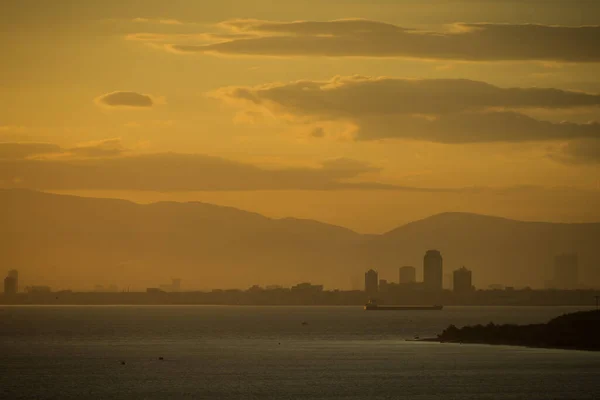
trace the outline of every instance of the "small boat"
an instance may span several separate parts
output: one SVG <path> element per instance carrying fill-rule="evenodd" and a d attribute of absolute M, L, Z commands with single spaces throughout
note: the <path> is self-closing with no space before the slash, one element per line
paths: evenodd
<path fill-rule="evenodd" d="M 387 306 L 383 305 L 379 305 L 374 301 L 370 300 L 364 305 L 364 310 L 386 310 L 409 311 L 416 311 L 443 310 L 443 305 L 419 306 L 392 306 L 394 305 Z"/>

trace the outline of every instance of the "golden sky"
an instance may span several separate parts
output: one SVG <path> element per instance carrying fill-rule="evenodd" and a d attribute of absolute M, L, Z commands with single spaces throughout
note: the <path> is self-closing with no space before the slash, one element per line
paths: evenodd
<path fill-rule="evenodd" d="M 317 219 L 365 232 L 380 232 L 439 211 L 467 211 L 531 220 L 564 221 L 599 221 L 600 213 L 600 3 L 593 1 L 418 1 L 414 0 L 266 1 L 122 0 L 90 1 L 3 0 L 0 7 L 0 185 L 149 202 L 159 200 L 204 201 L 238 207 L 276 217 L 290 216 Z"/>

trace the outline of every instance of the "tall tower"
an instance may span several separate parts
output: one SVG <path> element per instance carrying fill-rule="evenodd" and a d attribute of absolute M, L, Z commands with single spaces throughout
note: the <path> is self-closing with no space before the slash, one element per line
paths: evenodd
<path fill-rule="evenodd" d="M 15 269 L 8 271 L 8 277 L 14 279 L 15 291 L 16 292 L 18 292 L 18 271 Z"/>
<path fill-rule="evenodd" d="M 438 250 L 428 250 L 425 255 L 423 265 L 424 288 L 427 290 L 442 290 L 443 286 L 443 260 L 441 254 Z"/>
<path fill-rule="evenodd" d="M 459 293 L 468 293 L 473 290 L 472 279 L 472 272 L 464 267 L 459 268 L 453 272 L 453 288 L 454 292 Z"/>
<path fill-rule="evenodd" d="M 378 291 L 378 274 L 376 270 L 370 269 L 365 274 L 365 292 L 369 295 L 373 295 L 377 293 Z"/>
<path fill-rule="evenodd" d="M 4 280 L 4 294 L 7 295 L 13 295 L 17 293 L 18 291 L 18 272 L 15 270 L 10 270 Z"/>

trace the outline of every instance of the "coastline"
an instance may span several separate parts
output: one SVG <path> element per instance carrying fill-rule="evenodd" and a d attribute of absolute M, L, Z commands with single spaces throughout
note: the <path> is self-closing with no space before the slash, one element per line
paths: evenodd
<path fill-rule="evenodd" d="M 513 346 L 546 349 L 575 350 L 582 351 L 600 351 L 600 310 L 593 310 L 589 311 L 582 311 L 566 314 L 553 319 L 544 324 L 517 325 L 511 324 L 497 325 L 493 323 L 483 325 L 465 326 L 461 328 L 451 325 L 434 338 L 415 339 L 414 341 L 462 344 L 477 344 Z"/>
<path fill-rule="evenodd" d="M 413 342 L 424 342 L 446 344 L 474 345 L 495 346 L 501 346 L 518 347 L 534 349 L 562 350 L 575 351 L 596 352 L 600 351 L 600 349 L 596 348 L 572 347 L 546 346 L 542 345 L 536 346 L 537 345 L 532 345 L 508 343 L 500 343 L 478 342 L 474 341 L 468 342 L 448 341 L 444 341 L 437 338 L 433 338 L 411 339 L 406 339 L 406 341 Z"/>

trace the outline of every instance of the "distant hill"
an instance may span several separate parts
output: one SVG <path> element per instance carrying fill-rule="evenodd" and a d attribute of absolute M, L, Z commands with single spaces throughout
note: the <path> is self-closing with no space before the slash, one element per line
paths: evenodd
<path fill-rule="evenodd" d="M 382 278 L 397 282 L 399 265 L 415 265 L 420 276 L 423 254 L 427 249 L 436 248 L 443 252 L 445 273 L 464 265 L 473 270 L 475 285 L 486 286 L 491 283 L 540 286 L 550 277 L 553 255 L 572 250 L 579 254 L 582 282 L 600 285 L 600 253 L 595 250 L 600 240 L 600 223 L 584 224 L 563 224 L 515 221 L 501 218 L 462 213 L 444 213 L 405 225 L 382 235 L 362 235 L 347 229 L 314 221 L 289 218 L 273 219 L 237 209 L 201 203 L 183 203 L 165 202 L 143 205 L 121 200 L 85 198 L 19 190 L 0 190 L 0 265 L 21 270 L 21 280 L 51 285 L 55 288 L 90 287 L 97 283 L 106 285 L 115 283 L 123 288 L 129 286 L 139 289 L 164 283 L 173 277 L 182 277 L 184 288 L 247 287 L 253 284 L 276 284 L 289 285 L 302 281 L 325 284 L 329 288 L 362 287 L 362 272 L 371 267 L 379 269 Z"/>

